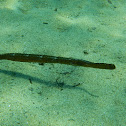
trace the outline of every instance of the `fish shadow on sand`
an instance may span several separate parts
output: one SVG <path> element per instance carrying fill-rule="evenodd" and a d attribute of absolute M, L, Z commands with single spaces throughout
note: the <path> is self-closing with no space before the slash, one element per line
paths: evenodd
<path fill-rule="evenodd" d="M 13 77 L 27 79 L 25 80 L 30 80 L 31 81 L 32 79 L 32 82 L 40 83 L 45 85 L 49 87 L 62 87 L 62 89 L 66 89 L 64 88 L 70 89 L 79 90 L 83 91 L 89 95 L 95 97 L 100 97 L 98 96 L 93 94 L 86 90 L 86 89 L 79 87 L 68 85 L 64 83 L 62 83 L 55 81 L 57 82 L 46 81 L 39 78 L 28 75 L 18 72 L 11 71 L 7 70 L 4 70 L 0 69 L 0 73 L 2 73 Z"/>

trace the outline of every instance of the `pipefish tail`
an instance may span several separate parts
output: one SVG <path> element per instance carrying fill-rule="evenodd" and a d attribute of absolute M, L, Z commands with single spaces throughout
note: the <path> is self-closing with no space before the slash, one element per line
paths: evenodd
<path fill-rule="evenodd" d="M 6 53 L 4 54 L 0 54 L 0 60 L 8 60 L 22 62 L 29 62 L 44 63 L 55 63 L 64 64 L 76 66 L 89 67 L 101 69 L 108 69 L 112 70 L 116 68 L 114 64 L 100 63 L 89 62 L 89 61 L 77 59 L 70 58 L 60 57 L 45 55 L 28 54 L 18 53 Z"/>

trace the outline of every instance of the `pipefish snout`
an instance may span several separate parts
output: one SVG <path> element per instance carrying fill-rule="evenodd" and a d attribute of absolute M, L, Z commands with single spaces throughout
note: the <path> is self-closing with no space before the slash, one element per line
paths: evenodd
<path fill-rule="evenodd" d="M 70 58 L 60 57 L 45 55 L 28 54 L 18 53 L 6 53 L 4 54 L 0 54 L 0 60 L 9 60 L 21 62 L 29 62 L 44 63 L 55 63 L 64 64 L 76 66 L 89 67 L 101 69 L 108 69 L 112 70 L 116 68 L 114 64 L 100 63 L 89 62 L 89 61 L 77 59 Z"/>

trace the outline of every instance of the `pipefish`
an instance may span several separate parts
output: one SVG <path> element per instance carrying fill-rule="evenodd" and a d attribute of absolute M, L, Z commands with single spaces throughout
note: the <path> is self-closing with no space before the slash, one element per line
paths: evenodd
<path fill-rule="evenodd" d="M 64 57 L 60 57 L 45 55 L 30 54 L 16 53 L 7 53 L 3 54 L 0 54 L 0 60 L 8 60 L 22 62 L 29 62 L 44 63 L 55 63 L 64 64 L 76 66 L 89 67 L 101 69 L 108 69 L 112 70 L 116 68 L 114 64 L 100 63 L 96 63 L 84 60 L 78 59 L 68 58 Z"/>

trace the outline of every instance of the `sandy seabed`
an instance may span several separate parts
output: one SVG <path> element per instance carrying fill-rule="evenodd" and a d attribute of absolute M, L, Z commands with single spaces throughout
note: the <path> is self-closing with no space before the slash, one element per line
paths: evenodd
<path fill-rule="evenodd" d="M 48 64 L 40 65 L 37 63 L 26 63 L 3 60 L 0 61 L 0 125 L 3 126 L 50 126 L 126 126 L 126 4 L 125 0 L 78 0 L 9 0 L 0 0 L 0 54 L 7 53 L 26 53 L 68 57 L 87 60 L 89 61 L 96 62 L 112 63 L 116 65 L 116 70 L 106 70 L 82 67 L 57 64 Z"/>

